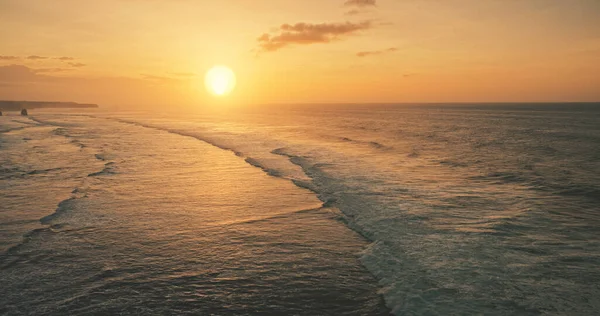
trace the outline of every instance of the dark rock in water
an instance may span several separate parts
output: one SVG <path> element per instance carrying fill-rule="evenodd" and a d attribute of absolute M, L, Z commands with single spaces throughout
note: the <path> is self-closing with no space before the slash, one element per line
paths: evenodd
<path fill-rule="evenodd" d="M 1 110 L 0 112 L 0 116 L 3 116 L 3 114 Z"/>
<path fill-rule="evenodd" d="M 28 111 L 26 109 L 22 109 L 21 111 L 21 115 L 23 116 L 27 116 L 28 115 Z"/>

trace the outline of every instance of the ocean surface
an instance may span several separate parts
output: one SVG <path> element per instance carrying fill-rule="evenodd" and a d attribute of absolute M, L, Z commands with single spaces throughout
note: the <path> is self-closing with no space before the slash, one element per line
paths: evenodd
<path fill-rule="evenodd" d="M 9 113 L 0 119 L 0 315 L 471 315 L 597 315 L 600 308 L 600 104 L 431 104 L 425 105 L 302 105 L 186 113 L 32 110 L 28 118 Z"/>

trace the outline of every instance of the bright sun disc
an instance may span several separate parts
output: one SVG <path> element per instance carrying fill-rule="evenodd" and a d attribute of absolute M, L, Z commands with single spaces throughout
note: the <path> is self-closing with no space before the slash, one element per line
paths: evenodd
<path fill-rule="evenodd" d="M 213 66 L 206 74 L 205 79 L 205 83 L 208 91 L 218 96 L 222 96 L 229 93 L 234 89 L 236 82 L 236 78 L 234 72 L 229 68 L 225 66 Z"/>

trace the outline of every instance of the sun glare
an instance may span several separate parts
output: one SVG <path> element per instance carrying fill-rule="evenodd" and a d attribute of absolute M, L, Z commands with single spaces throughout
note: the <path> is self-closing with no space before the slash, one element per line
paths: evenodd
<path fill-rule="evenodd" d="M 205 83 L 208 91 L 215 95 L 220 96 L 225 95 L 229 93 L 234 89 L 236 82 L 236 78 L 234 72 L 229 68 L 225 66 L 215 66 L 207 71 L 205 78 Z"/>

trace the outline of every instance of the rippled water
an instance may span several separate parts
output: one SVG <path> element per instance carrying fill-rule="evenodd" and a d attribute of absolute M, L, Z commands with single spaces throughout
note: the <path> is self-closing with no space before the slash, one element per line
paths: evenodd
<path fill-rule="evenodd" d="M 99 112 L 84 114 L 34 113 L 30 119 L 14 116 L 0 117 L 1 183 L 0 245 L 6 249 L 0 260 L 0 276 L 4 285 L 0 291 L 0 310 L 8 314 L 92 314 L 96 313 L 231 314 L 374 315 L 388 313 L 379 294 L 383 294 L 387 307 L 396 315 L 515 315 L 558 314 L 593 315 L 600 307 L 600 105 L 565 104 L 561 105 L 328 106 L 312 106 L 183 115 Z"/>

